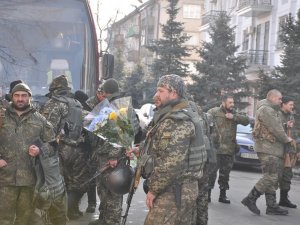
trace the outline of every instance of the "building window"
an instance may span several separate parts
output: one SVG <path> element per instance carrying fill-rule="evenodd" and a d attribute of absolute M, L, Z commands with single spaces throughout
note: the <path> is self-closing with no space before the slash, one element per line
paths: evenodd
<path fill-rule="evenodd" d="M 247 29 L 243 31 L 243 38 L 242 47 L 242 51 L 244 51 L 248 50 L 249 44 L 249 37 L 250 39 L 249 35 L 250 36 L 248 31 Z"/>
<path fill-rule="evenodd" d="M 283 43 L 280 40 L 280 35 L 282 32 L 282 26 L 287 22 L 288 16 L 289 15 L 285 15 L 280 17 L 279 18 L 278 28 L 277 37 L 277 49 L 281 49 L 283 47 Z"/>
<path fill-rule="evenodd" d="M 183 18 L 194 19 L 200 19 L 201 17 L 200 11 L 201 11 L 200 5 L 183 5 Z"/>

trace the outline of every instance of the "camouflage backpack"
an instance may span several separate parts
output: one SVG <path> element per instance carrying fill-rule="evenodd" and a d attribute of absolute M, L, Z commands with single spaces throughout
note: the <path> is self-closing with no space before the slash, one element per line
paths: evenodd
<path fill-rule="evenodd" d="M 64 140 L 77 141 L 81 135 L 81 132 L 83 127 L 82 110 L 82 106 L 79 101 L 73 98 L 62 96 L 52 96 L 52 98 L 56 100 L 67 104 L 68 106 L 68 113 L 66 117 L 61 121 L 61 126 L 59 130 L 63 129 L 65 133 L 63 139 Z"/>

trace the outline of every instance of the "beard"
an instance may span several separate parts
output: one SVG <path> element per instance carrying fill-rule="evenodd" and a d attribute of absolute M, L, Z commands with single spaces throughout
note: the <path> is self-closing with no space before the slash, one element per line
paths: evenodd
<path fill-rule="evenodd" d="M 25 104 L 27 103 L 23 104 L 25 105 L 19 106 L 13 102 L 12 105 L 12 107 L 18 111 L 26 111 L 30 106 L 30 104 L 29 103 Z"/>

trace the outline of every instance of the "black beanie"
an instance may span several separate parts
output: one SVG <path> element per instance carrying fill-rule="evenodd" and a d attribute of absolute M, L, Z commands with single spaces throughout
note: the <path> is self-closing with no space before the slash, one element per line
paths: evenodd
<path fill-rule="evenodd" d="M 12 93 L 13 88 L 18 84 L 23 83 L 23 81 L 21 80 L 14 80 L 16 81 L 12 81 L 10 84 L 10 88 L 9 93 Z"/>
<path fill-rule="evenodd" d="M 77 100 L 82 104 L 88 99 L 88 95 L 82 91 L 81 90 L 77 90 L 75 93 L 74 99 L 75 98 Z"/>

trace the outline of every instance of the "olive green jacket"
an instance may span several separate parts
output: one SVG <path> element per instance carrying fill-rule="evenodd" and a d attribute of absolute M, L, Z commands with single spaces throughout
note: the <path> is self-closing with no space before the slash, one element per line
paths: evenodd
<path fill-rule="evenodd" d="M 283 127 L 286 133 L 288 134 L 287 122 L 291 120 L 295 121 L 295 119 L 293 115 L 289 113 L 286 113 L 281 110 L 279 110 L 279 114 L 283 125 Z M 298 137 L 298 132 L 297 134 L 296 130 L 294 126 L 292 129 L 291 127 L 291 139 L 292 137 L 295 141 Z M 299 146 L 298 144 L 297 146 L 297 149 L 296 149 L 298 153 L 300 151 Z"/>
<path fill-rule="evenodd" d="M 10 105 L 5 112 L 5 116 L 2 127 L 0 130 L 0 157 L 7 162 L 7 166 L 0 168 L 0 186 L 34 186 L 36 181 L 32 157 L 28 154 L 29 147 L 35 143 L 38 139 L 46 143 L 55 142 L 55 137 L 52 125 L 40 114 L 36 110 L 31 107 L 26 110 L 21 116 L 17 115 L 13 108 Z M 52 148 L 48 143 L 48 149 Z"/>
<path fill-rule="evenodd" d="M 271 103 L 266 98 L 258 103 L 258 106 L 256 114 L 255 123 L 253 134 L 255 141 L 255 146 L 254 144 L 255 151 L 259 153 L 263 153 L 273 155 L 279 157 L 283 157 L 284 151 L 284 144 L 289 142 L 288 137 L 283 127 L 282 121 L 279 112 L 279 106 Z"/>
<path fill-rule="evenodd" d="M 236 133 L 237 125 L 240 124 L 244 125 L 248 125 L 250 121 L 248 116 L 238 113 L 234 113 L 233 119 L 227 119 L 225 115 L 226 114 L 226 110 L 221 106 L 220 107 L 216 107 L 209 110 L 208 112 L 212 117 L 214 122 L 214 126 L 213 135 L 214 143 L 217 149 L 217 154 L 232 155 L 234 155 L 236 151 L 239 147 L 236 142 Z"/>

